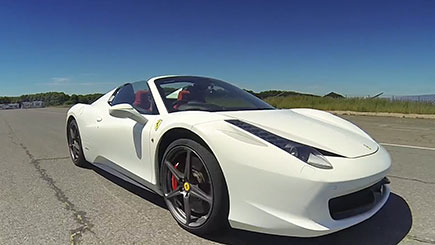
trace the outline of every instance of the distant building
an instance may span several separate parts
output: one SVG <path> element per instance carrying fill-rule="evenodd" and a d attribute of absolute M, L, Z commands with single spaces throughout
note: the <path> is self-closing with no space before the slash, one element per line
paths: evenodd
<path fill-rule="evenodd" d="M 333 92 L 331 92 L 329 93 L 328 94 L 323 96 L 324 97 L 339 98 L 343 98 L 345 97 L 340 94 Z"/>
<path fill-rule="evenodd" d="M 27 109 L 28 108 L 32 108 L 32 102 L 22 102 L 21 104 L 21 108 Z"/>
<path fill-rule="evenodd" d="M 45 103 L 42 101 L 33 101 L 31 102 L 24 102 L 16 103 L 4 104 L 0 104 L 0 110 L 5 109 L 19 109 L 21 108 L 25 109 L 34 108 L 41 108 L 45 107 Z"/>
<path fill-rule="evenodd" d="M 20 108 L 20 104 L 16 103 L 10 103 L 12 104 L 8 104 L 6 109 L 19 109 Z"/>
<path fill-rule="evenodd" d="M 41 108 L 45 107 L 45 103 L 42 101 L 35 101 L 31 102 L 22 102 L 21 104 L 21 108 L 25 109 L 34 108 Z"/>
<path fill-rule="evenodd" d="M 45 103 L 42 101 L 33 101 L 32 104 L 33 108 L 41 108 L 45 107 Z"/>

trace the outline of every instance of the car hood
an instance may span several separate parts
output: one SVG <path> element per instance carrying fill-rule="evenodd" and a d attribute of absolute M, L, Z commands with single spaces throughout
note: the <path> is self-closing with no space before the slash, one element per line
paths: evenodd
<path fill-rule="evenodd" d="M 245 111 L 223 112 L 223 115 L 243 121 L 264 129 L 270 132 L 290 140 L 304 144 L 349 158 L 355 158 L 371 154 L 377 151 L 379 147 L 377 143 L 360 129 L 348 122 L 337 118 L 329 113 L 328 115 L 337 119 L 334 120 L 326 120 L 319 117 L 312 116 L 308 114 L 306 115 L 296 110 L 259 110 L 255 111 Z"/>

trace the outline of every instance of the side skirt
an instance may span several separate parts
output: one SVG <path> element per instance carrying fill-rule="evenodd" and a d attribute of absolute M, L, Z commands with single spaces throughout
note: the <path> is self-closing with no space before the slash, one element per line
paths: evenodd
<path fill-rule="evenodd" d="M 97 157 L 97 159 L 92 164 L 97 167 L 123 180 L 139 187 L 140 188 L 156 193 L 162 196 L 164 196 L 162 192 L 159 187 L 147 181 L 125 169 L 105 158 L 101 157 Z"/>

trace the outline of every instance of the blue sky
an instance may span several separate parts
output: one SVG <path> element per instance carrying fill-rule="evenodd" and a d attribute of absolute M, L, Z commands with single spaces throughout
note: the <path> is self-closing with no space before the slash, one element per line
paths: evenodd
<path fill-rule="evenodd" d="M 435 93 L 435 1 L 430 0 L 386 1 L 325 1 L 321 0 L 281 1 L 137 1 L 14 1 L 0 1 L 0 96 L 49 91 L 64 91 L 68 93 L 105 92 L 119 84 L 126 82 L 147 79 L 152 76 L 167 74 L 188 74 L 209 76 L 229 81 L 242 87 L 255 90 L 280 89 L 313 93 L 321 95 L 333 91 L 350 96 L 363 96 L 384 92 L 388 95 L 426 94 Z"/>

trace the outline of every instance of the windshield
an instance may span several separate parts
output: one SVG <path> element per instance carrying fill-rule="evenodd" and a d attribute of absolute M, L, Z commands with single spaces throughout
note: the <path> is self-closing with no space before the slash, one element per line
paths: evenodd
<path fill-rule="evenodd" d="M 156 85 L 164 102 L 168 112 L 200 110 L 205 111 L 224 111 L 247 110 L 259 110 L 274 109 L 272 106 L 249 93 L 228 83 L 215 79 L 199 77 L 170 77 L 156 80 Z"/>

